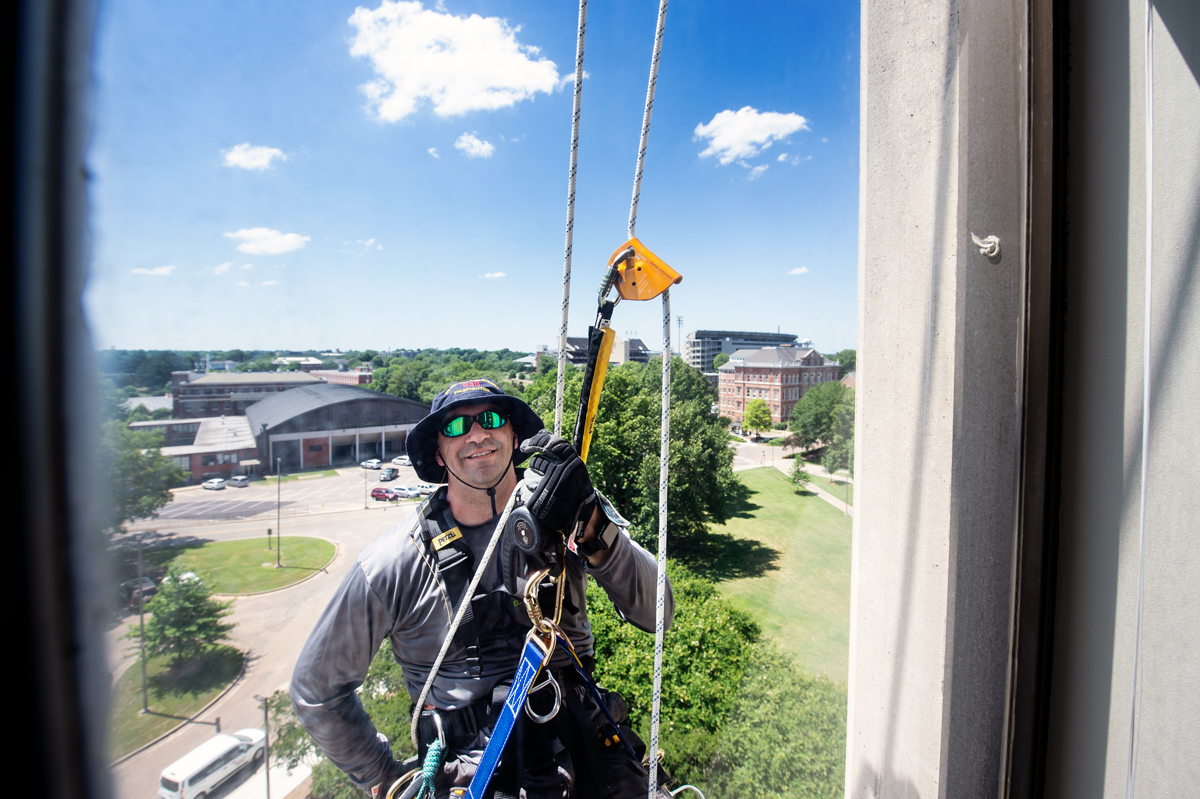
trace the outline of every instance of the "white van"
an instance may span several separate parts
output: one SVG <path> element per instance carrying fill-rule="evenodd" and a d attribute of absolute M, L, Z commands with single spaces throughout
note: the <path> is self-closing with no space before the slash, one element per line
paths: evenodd
<path fill-rule="evenodd" d="M 227 485 L 233 487 L 247 487 L 250 483 L 250 478 L 246 475 L 234 475 L 226 480 Z"/>
<path fill-rule="evenodd" d="M 163 770 L 158 791 L 158 799 L 201 799 L 247 764 L 258 764 L 263 760 L 265 752 L 265 735 L 262 729 L 242 729 L 232 734 L 218 734 Z"/>

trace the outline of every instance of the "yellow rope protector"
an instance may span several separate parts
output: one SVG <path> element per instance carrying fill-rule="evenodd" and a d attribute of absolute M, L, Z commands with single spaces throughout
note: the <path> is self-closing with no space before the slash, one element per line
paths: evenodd
<path fill-rule="evenodd" d="M 588 399 L 587 412 L 585 423 L 582 450 L 579 455 L 582 461 L 587 462 L 593 431 L 595 419 L 606 375 L 607 368 L 616 332 L 610 327 L 603 329 L 594 375 Z"/>
<path fill-rule="evenodd" d="M 631 237 L 614 251 L 609 260 L 609 267 L 614 266 L 614 260 L 623 252 L 632 246 L 635 254 L 616 266 L 618 273 L 616 285 L 619 296 L 623 299 L 632 300 L 648 300 L 659 296 L 672 285 L 682 282 L 682 276 L 652 252 L 637 237 Z"/>

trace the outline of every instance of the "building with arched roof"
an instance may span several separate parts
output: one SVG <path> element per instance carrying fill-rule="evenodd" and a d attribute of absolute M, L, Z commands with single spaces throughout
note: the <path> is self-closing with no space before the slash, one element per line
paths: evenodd
<path fill-rule="evenodd" d="M 430 405 L 358 387 L 329 384 L 316 384 L 309 386 L 299 386 L 253 404 L 246 409 L 246 414 L 265 472 L 270 472 L 278 457 L 285 471 L 358 462 L 371 458 L 385 459 L 404 453 L 407 434 L 430 410 Z"/>

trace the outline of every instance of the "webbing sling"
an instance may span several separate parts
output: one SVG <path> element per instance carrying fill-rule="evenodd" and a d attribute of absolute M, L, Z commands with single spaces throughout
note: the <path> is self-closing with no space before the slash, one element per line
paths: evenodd
<path fill-rule="evenodd" d="M 454 637 L 454 641 L 466 649 L 468 670 L 471 677 L 481 677 L 482 669 L 478 632 L 471 604 L 471 598 L 466 595 L 474 571 L 475 559 L 451 514 L 449 504 L 435 496 L 427 504 L 422 516 L 421 537 L 434 556 L 437 575 L 453 605 L 452 616 L 466 602 L 467 608 Z"/>

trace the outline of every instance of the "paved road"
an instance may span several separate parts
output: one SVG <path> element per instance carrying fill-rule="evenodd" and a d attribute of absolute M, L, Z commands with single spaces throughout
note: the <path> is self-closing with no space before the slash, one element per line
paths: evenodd
<path fill-rule="evenodd" d="M 789 475 L 794 461 L 782 457 L 784 450 L 780 447 L 746 442 L 734 444 L 735 453 L 733 466 L 734 472 L 753 468 L 768 467 L 777 468 L 782 474 Z M 822 499 L 847 514 L 853 516 L 853 506 L 847 504 L 840 498 L 811 483 L 806 490 L 813 492 Z M 828 472 L 818 464 L 808 463 L 805 468 L 811 474 L 829 477 Z M 837 479 L 853 482 L 852 478 L 839 474 Z"/>
<path fill-rule="evenodd" d="M 304 641 L 349 565 L 363 547 L 408 515 L 412 506 L 387 508 L 381 507 L 342 513 L 329 513 L 285 520 L 284 534 L 318 536 L 338 544 L 338 555 L 326 571 L 298 585 L 275 592 L 235 599 L 232 620 L 236 625 L 232 643 L 247 653 L 247 668 L 241 680 L 199 719 L 210 722 L 219 717 L 223 731 L 262 726 L 262 710 L 253 697 L 285 688 Z M 120 799 L 149 799 L 155 795 L 161 770 L 215 733 L 212 727 L 198 724 L 185 726 L 162 741 L 111 770 L 116 796 Z M 179 534 L 160 524 L 159 536 L 211 540 L 227 540 L 263 535 L 262 524 L 253 522 L 189 525 Z M 128 660 L 120 650 L 110 648 L 110 665 L 118 669 Z M 112 642 L 123 630 L 119 628 L 109 633 Z M 136 622 L 136 614 L 125 618 L 126 622 Z M 245 779 L 263 779 L 259 768 L 256 776 Z"/>

